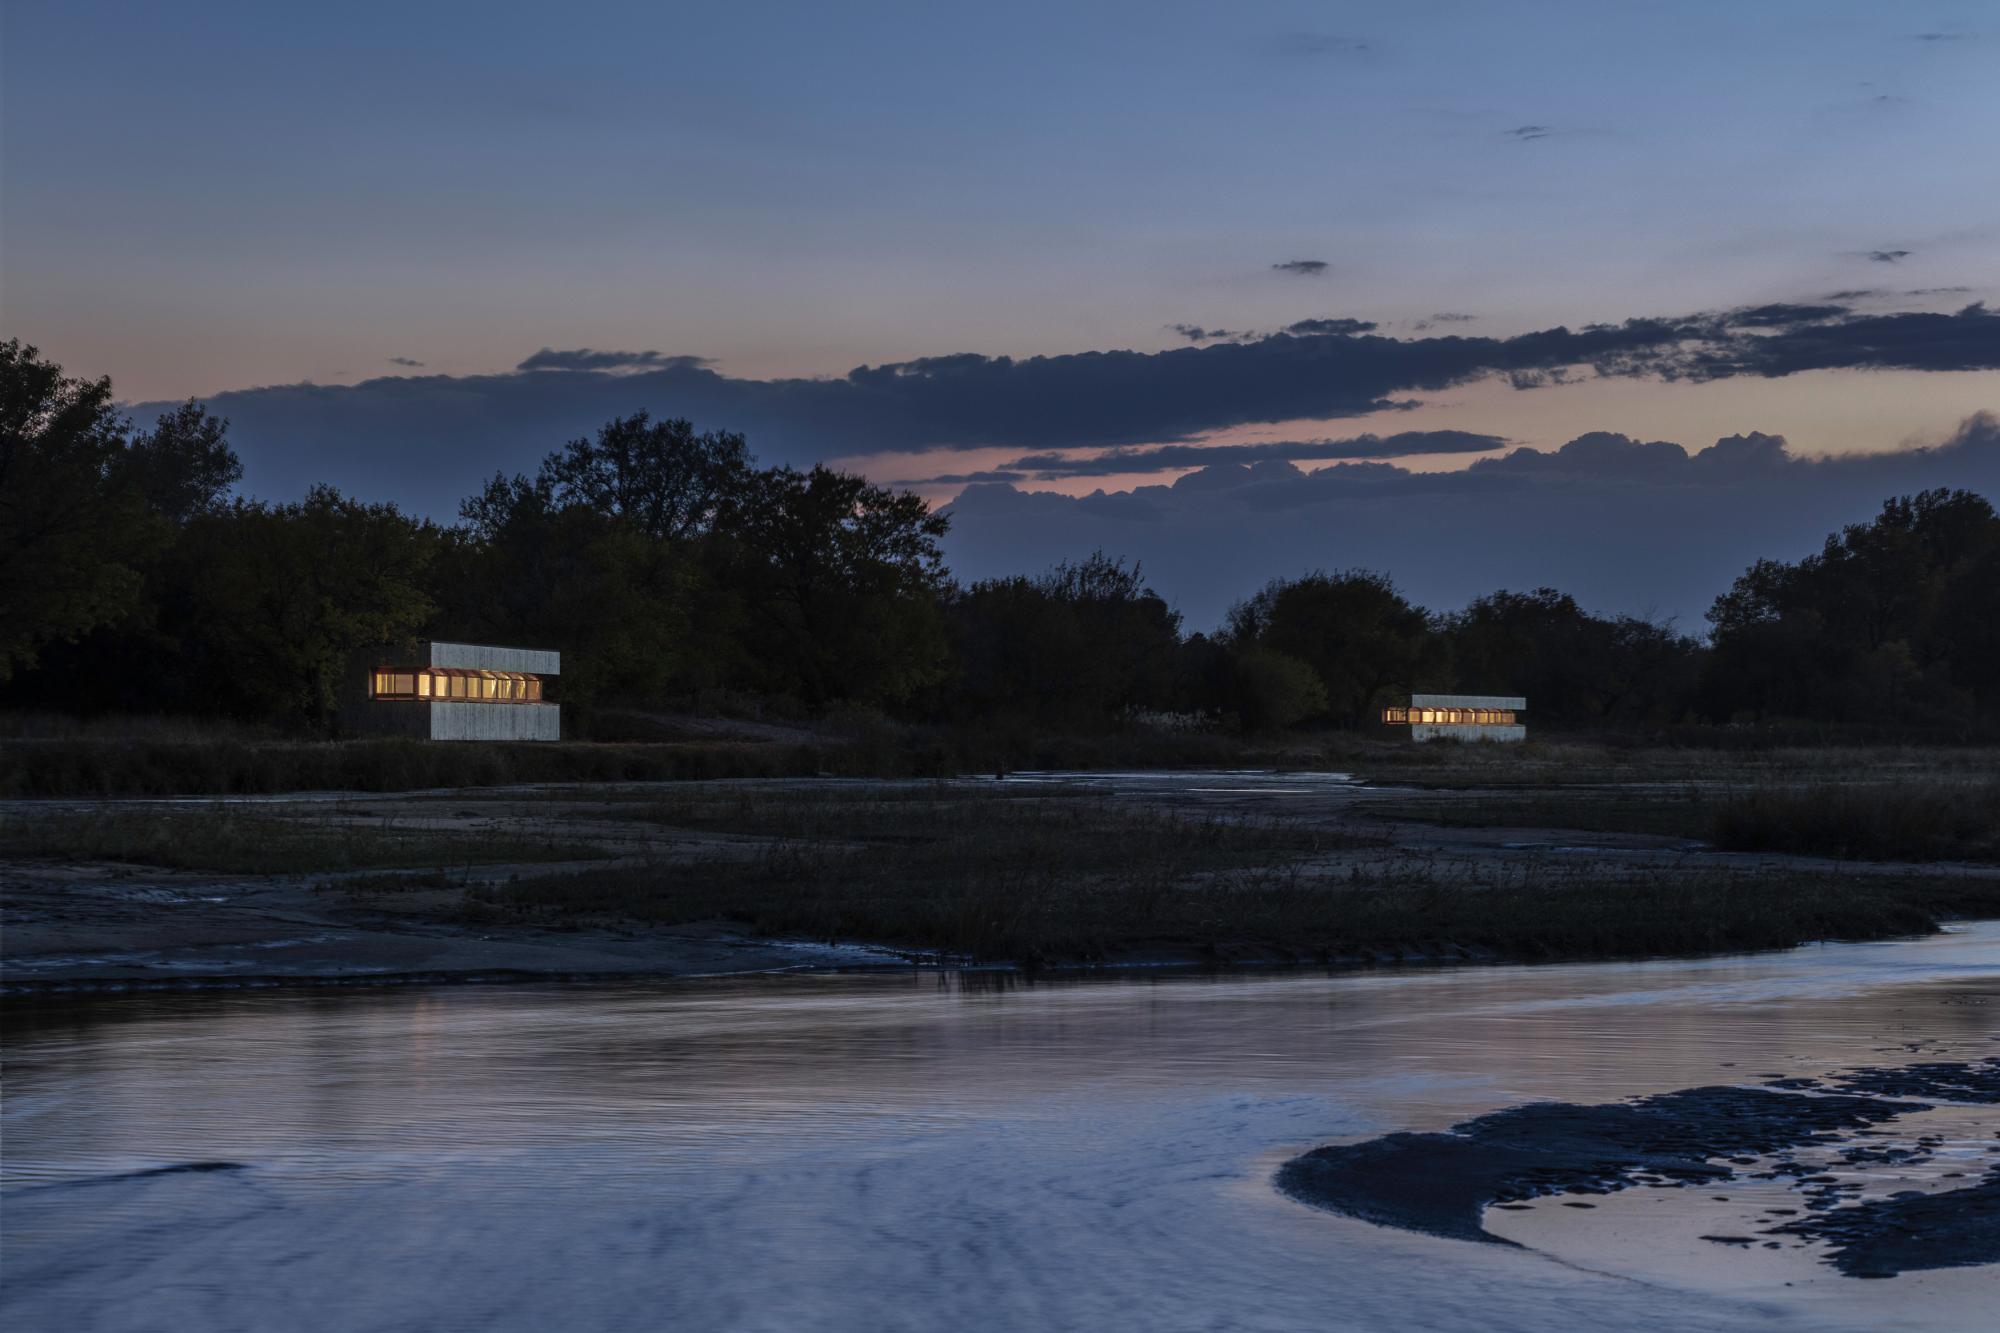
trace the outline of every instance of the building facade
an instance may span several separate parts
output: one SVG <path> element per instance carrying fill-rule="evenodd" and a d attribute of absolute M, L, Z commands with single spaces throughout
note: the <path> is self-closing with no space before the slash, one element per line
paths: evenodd
<path fill-rule="evenodd" d="M 1408 726 L 1413 741 L 1448 739 L 1518 742 L 1526 740 L 1526 727 L 1518 722 L 1518 714 L 1526 710 L 1526 698 L 1511 696 L 1412 694 L 1408 707 L 1391 707 L 1384 710 L 1383 723 L 1394 726 Z"/>
<path fill-rule="evenodd" d="M 361 688 L 342 710 L 346 730 L 357 734 L 406 736 L 430 740 L 531 741 L 561 739 L 560 708 L 548 695 L 560 672 L 560 654 L 554 651 L 421 640 L 412 651 L 375 653 L 357 664 L 354 675 Z"/>

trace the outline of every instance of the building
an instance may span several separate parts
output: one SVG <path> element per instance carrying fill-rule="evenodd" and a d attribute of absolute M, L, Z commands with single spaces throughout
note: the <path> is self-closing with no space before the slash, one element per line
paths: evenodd
<path fill-rule="evenodd" d="M 1526 710 L 1526 698 L 1509 696 L 1413 694 L 1407 707 L 1388 707 L 1383 713 L 1384 724 L 1409 726 L 1412 740 L 1452 739 L 1518 742 L 1526 740 L 1526 727 L 1517 722 L 1517 715 Z"/>
<path fill-rule="evenodd" d="M 560 653 L 553 651 L 420 640 L 411 651 L 373 653 L 357 662 L 353 678 L 359 689 L 341 711 L 345 730 L 361 734 L 406 736 L 435 740 L 560 740 L 560 707 L 547 696 L 560 671 Z"/>

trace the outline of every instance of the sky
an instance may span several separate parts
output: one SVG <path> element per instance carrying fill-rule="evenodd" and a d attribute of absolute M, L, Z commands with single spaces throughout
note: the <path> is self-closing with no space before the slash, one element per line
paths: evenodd
<path fill-rule="evenodd" d="M 230 417 L 252 495 L 282 501 L 320 480 L 449 521 L 459 498 L 615 415 L 642 410 L 742 432 L 764 462 L 833 462 L 951 505 L 953 567 L 966 577 L 1037 568 L 1097 547 L 1147 558 L 1160 590 L 1202 625 L 1271 575 L 1371 564 L 1436 604 L 1488 589 L 1448 571 L 1590 588 L 1594 607 L 1698 618 L 1730 571 L 1760 553 L 1793 557 L 1881 500 L 1819 470 L 1727 483 L 1744 520 L 1710 532 L 1682 473 L 1623 479 L 1582 513 L 1571 468 L 1536 472 L 1534 541 L 1458 511 L 1482 482 L 1404 506 L 1333 484 L 1367 465 L 1425 478 L 1610 434 L 1701 453 L 1732 436 L 1781 436 L 1787 461 L 1897 456 L 1836 475 L 1886 487 L 1992 484 L 1986 410 L 2000 408 L 2000 126 L 2000 4 L 1811 0 L 1716 3 L 926 4 L 112 4 L 8 0 L 0 35 L 0 328 L 81 374 L 107 374 L 138 418 L 193 395 Z M 1272 462 L 1298 471 L 1260 479 L 1294 496 L 1277 525 L 1231 498 L 1238 468 Z"/>

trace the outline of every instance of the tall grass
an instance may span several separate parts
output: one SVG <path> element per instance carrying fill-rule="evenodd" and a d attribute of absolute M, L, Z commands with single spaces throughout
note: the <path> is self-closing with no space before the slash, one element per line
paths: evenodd
<path fill-rule="evenodd" d="M 727 919 L 758 933 L 879 943 L 1031 965 L 1147 956 L 1300 958 L 1498 956 L 1536 958 L 1686 953 L 1927 932 L 1942 913 L 2000 913 L 2000 882 L 1947 878 L 1628 870 L 1515 863 L 1468 871 L 1416 861 L 1331 873 L 1311 830 L 1281 824 L 1255 825 L 1154 815 L 1083 799 L 943 807 L 878 831 L 865 808 L 843 809 L 840 834 L 788 839 L 692 863 L 613 866 L 469 890 L 468 911 L 493 922 L 678 924 Z"/>
<path fill-rule="evenodd" d="M 0 857 L 88 861 L 112 861 L 231 874 L 300 874 L 365 868 L 459 866 L 596 859 L 608 854 L 596 847 L 555 838 L 502 834 L 457 835 L 391 825 L 358 826 L 339 822 L 304 823 L 286 818 L 219 810 L 163 812 L 139 811 L 0 817 Z"/>
<path fill-rule="evenodd" d="M 1731 850 L 1792 852 L 1861 859 L 2000 859 L 2000 779 L 1875 783 L 1813 783 L 1796 786 L 1773 786 L 1734 793 L 1722 799 L 1715 810 L 1712 838 L 1716 846 Z"/>

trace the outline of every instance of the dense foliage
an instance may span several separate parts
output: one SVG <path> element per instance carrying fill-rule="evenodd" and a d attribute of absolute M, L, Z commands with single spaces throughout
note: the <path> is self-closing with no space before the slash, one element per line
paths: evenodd
<path fill-rule="evenodd" d="M 607 735 L 632 711 L 737 709 L 800 717 L 858 708 L 913 719 L 1055 731 L 1095 731 L 1139 720 L 1259 731 L 1361 724 L 1410 690 L 1528 695 L 1538 727 L 1653 731 L 1689 722 L 1816 722 L 1986 732 L 2000 725 L 2000 519 L 1986 500 L 1963 490 L 1896 499 L 1795 565 L 1760 560 L 1716 603 L 1708 646 L 1651 620 L 1593 615 L 1556 589 L 1497 593 L 1442 615 L 1410 603 L 1384 575 L 1356 569 L 1277 580 L 1233 608 L 1218 634 L 1191 634 L 1135 566 L 1100 552 L 1041 574 L 955 584 L 940 555 L 947 522 L 920 499 L 829 468 L 757 467 L 743 437 L 637 413 L 550 453 L 533 476 L 494 476 L 447 527 L 322 487 L 284 505 L 231 496 L 241 471 L 222 422 L 191 401 L 141 430 L 117 413 L 108 381 L 69 378 L 29 346 L 0 343 L 0 701 L 63 711 L 197 713 L 314 732 L 338 731 L 341 691 L 359 655 L 424 636 L 554 647 L 566 654 L 561 696 L 581 730 Z"/>

